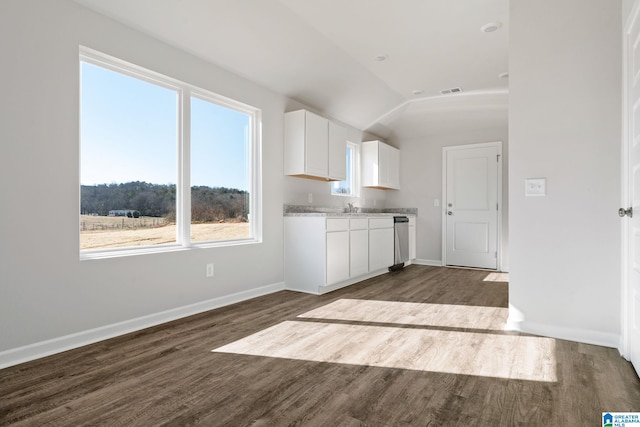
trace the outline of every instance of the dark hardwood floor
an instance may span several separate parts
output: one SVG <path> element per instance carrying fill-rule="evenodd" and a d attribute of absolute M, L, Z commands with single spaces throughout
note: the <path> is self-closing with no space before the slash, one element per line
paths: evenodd
<path fill-rule="evenodd" d="M 613 349 L 553 339 L 552 367 L 556 377 L 552 380 L 525 380 L 503 376 L 493 376 L 327 362 L 211 351 L 287 321 L 355 325 L 386 325 L 388 321 L 359 321 L 299 318 L 303 314 L 343 299 L 441 304 L 475 307 L 508 307 L 508 284 L 486 281 L 487 272 L 411 265 L 402 271 L 385 275 L 321 296 L 283 291 L 10 368 L 0 370 L 0 426 L 68 426 L 91 425 L 120 426 L 199 425 L 214 426 L 599 426 L 602 411 L 640 411 L 640 381 L 631 366 Z M 521 337 L 521 334 L 471 326 L 468 319 L 459 325 L 438 326 L 394 323 L 394 327 L 434 331 Z M 453 369 L 466 357 L 472 360 L 480 349 L 473 344 L 454 353 L 438 355 L 449 359 Z M 496 348 L 494 363 L 499 365 L 508 349 Z"/>

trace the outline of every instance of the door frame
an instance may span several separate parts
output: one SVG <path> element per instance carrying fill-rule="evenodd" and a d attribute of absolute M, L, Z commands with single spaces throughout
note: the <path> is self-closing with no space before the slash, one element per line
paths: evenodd
<path fill-rule="evenodd" d="M 631 196 L 629 183 L 632 178 L 630 167 L 630 153 L 629 146 L 632 142 L 631 138 L 629 114 L 633 113 L 629 109 L 629 71 L 633 57 L 629 55 L 630 44 L 628 38 L 628 33 L 631 26 L 638 17 L 640 10 L 640 0 L 635 0 L 623 29 L 622 39 L 622 69 L 623 73 L 622 96 L 622 127 L 621 150 L 621 206 L 626 208 L 631 205 L 633 201 Z M 619 349 L 620 355 L 629 361 L 630 355 L 630 325 L 633 320 L 632 299 L 632 287 L 629 273 L 631 252 L 630 248 L 631 240 L 629 235 L 631 228 L 628 220 L 623 219 L 620 226 L 621 238 L 621 293 L 620 310 L 621 332 Z"/>
<path fill-rule="evenodd" d="M 448 146 L 442 148 L 442 201 L 441 205 L 442 225 L 442 265 L 447 266 L 446 254 L 447 252 L 447 230 L 446 226 L 447 196 L 447 153 L 451 151 L 490 147 L 497 147 L 498 155 L 497 197 L 498 208 L 497 211 L 497 236 L 496 249 L 497 253 L 496 266 L 496 271 L 502 271 L 502 249 L 503 197 L 503 158 L 502 141 Z"/>

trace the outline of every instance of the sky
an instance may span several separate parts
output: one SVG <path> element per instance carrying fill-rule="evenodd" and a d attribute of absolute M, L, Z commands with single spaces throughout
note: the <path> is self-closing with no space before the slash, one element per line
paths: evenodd
<path fill-rule="evenodd" d="M 177 115 L 178 95 L 175 91 L 87 63 L 82 62 L 81 105 L 81 185 L 92 185 L 143 181 L 156 184 L 175 184 L 177 180 L 178 127 Z M 249 190 L 248 169 L 248 128 L 251 118 L 246 114 L 197 98 L 191 98 L 191 185 L 236 188 L 242 190 Z"/>

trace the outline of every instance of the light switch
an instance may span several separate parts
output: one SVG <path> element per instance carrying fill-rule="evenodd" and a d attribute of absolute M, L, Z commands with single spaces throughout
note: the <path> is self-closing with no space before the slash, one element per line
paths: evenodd
<path fill-rule="evenodd" d="M 527 197 L 546 196 L 546 178 L 529 178 L 525 180 L 525 196 Z"/>

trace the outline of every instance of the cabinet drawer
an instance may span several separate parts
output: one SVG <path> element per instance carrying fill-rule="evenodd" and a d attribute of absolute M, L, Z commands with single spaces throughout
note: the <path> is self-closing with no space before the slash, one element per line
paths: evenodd
<path fill-rule="evenodd" d="M 326 221 L 326 232 L 339 231 L 345 231 L 349 229 L 349 218 L 327 218 Z"/>
<path fill-rule="evenodd" d="M 393 221 L 393 217 L 385 217 L 381 218 L 369 218 L 369 229 L 389 228 L 393 228 L 394 224 Z"/>
<path fill-rule="evenodd" d="M 350 229 L 353 230 L 368 229 L 369 224 L 367 218 L 351 218 L 350 221 Z"/>

